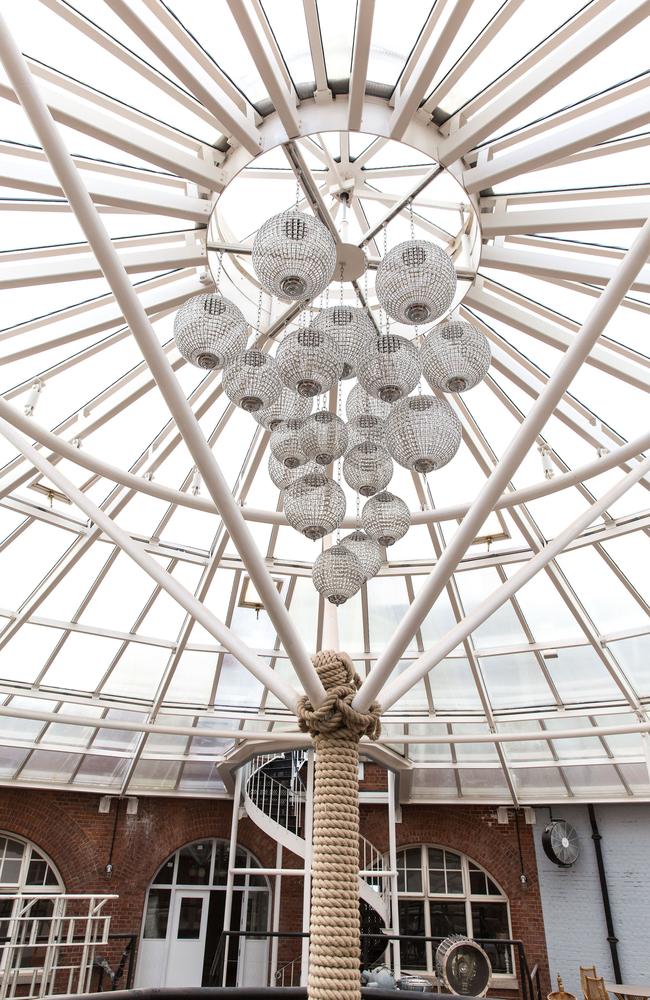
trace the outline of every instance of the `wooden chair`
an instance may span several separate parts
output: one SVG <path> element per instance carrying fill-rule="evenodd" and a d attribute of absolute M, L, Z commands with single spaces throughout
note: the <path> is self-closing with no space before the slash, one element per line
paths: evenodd
<path fill-rule="evenodd" d="M 586 974 L 585 979 L 585 1000 L 610 1000 L 608 992 L 606 988 L 602 977 L 592 977 Z"/>
<path fill-rule="evenodd" d="M 597 977 L 596 966 L 586 967 L 580 966 L 580 981 L 583 994 L 586 999 L 587 993 L 586 977 L 595 978 Z"/>
<path fill-rule="evenodd" d="M 552 992 L 547 995 L 547 1000 L 578 1000 L 575 996 L 569 992 L 565 991 L 562 979 L 559 974 L 557 977 L 557 982 L 558 990 Z"/>

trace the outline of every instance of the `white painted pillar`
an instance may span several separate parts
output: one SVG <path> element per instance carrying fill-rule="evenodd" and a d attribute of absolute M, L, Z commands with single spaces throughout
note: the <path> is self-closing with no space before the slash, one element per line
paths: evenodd
<path fill-rule="evenodd" d="M 232 902 L 234 885 L 234 870 L 236 866 L 236 856 L 238 832 L 239 812 L 241 797 L 243 774 L 243 769 L 239 768 L 236 773 L 235 789 L 234 793 L 228 859 L 228 870 L 226 888 L 226 898 L 224 911 L 223 932 L 231 931 Z M 226 986 L 227 967 L 230 939 L 227 935 L 225 940 L 223 964 L 222 985 Z"/>
<path fill-rule="evenodd" d="M 275 876 L 274 881 L 273 909 L 272 918 L 272 932 L 276 934 L 279 930 L 281 898 L 282 874 L 281 876 L 282 860 L 282 845 L 278 840 L 276 847 L 275 865 L 278 872 Z M 278 967 L 278 950 L 279 940 L 276 936 L 271 939 L 271 955 L 270 976 L 269 987 L 275 987 L 275 979 Z"/>
<path fill-rule="evenodd" d="M 398 935 L 400 931 L 398 895 L 397 856 L 396 835 L 396 808 L 395 804 L 396 786 L 394 772 L 388 770 L 388 820 L 389 842 L 389 868 L 393 873 L 390 877 L 390 894 L 392 933 Z M 392 946 L 393 964 L 393 971 L 397 980 L 400 976 L 401 972 L 400 941 L 395 941 Z"/>
<path fill-rule="evenodd" d="M 303 933 L 308 933 L 310 926 L 311 898 L 311 874 L 314 794 L 314 749 L 309 749 L 307 757 L 306 801 L 304 819 L 305 856 L 304 861 L 303 904 L 302 927 Z M 309 937 L 302 937 L 300 986 L 306 986 L 308 981 L 309 961 Z"/>

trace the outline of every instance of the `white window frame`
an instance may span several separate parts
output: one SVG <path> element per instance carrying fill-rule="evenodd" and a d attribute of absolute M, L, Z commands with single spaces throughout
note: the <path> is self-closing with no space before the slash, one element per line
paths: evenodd
<path fill-rule="evenodd" d="M 402 900 L 418 900 L 423 902 L 425 937 L 432 937 L 430 907 L 426 904 L 431 901 L 450 902 L 464 901 L 467 932 L 468 937 L 473 937 L 472 903 L 483 902 L 498 902 L 506 904 L 509 939 L 513 938 L 509 899 L 496 879 L 481 865 L 471 857 L 458 850 L 439 844 L 424 843 L 400 847 L 397 853 L 397 871 L 409 870 L 399 864 L 400 857 L 408 851 L 419 850 L 420 854 L 421 891 L 397 891 L 398 902 Z M 462 893 L 442 893 L 430 891 L 428 853 L 429 849 L 442 851 L 460 857 L 463 889 Z M 471 893 L 470 871 L 469 864 L 475 865 L 499 889 L 499 895 Z M 517 981 L 513 954 L 511 973 L 493 972 L 490 983 L 504 988 L 516 987 Z M 432 975 L 435 971 L 435 952 L 432 942 L 425 941 L 426 969 L 403 970 Z"/>

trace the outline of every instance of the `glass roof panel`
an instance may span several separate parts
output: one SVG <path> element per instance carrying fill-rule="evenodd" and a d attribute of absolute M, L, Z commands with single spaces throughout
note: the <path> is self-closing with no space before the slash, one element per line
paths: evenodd
<path fill-rule="evenodd" d="M 6 16 L 119 256 L 216 462 L 309 655 L 336 636 L 362 677 L 393 658 L 392 682 L 454 629 L 455 646 L 392 705 L 385 737 L 503 733 L 518 738 L 498 751 L 488 742 L 394 744 L 412 773 L 412 799 L 509 801 L 513 786 L 520 801 L 623 798 L 650 794 L 638 733 L 600 737 L 593 727 L 636 725 L 640 700 L 649 698 L 648 481 L 625 491 L 551 562 L 472 629 L 457 628 L 572 520 L 590 509 L 647 451 L 648 441 L 623 465 L 613 452 L 647 428 L 649 276 L 642 269 L 547 420 L 539 422 L 520 463 L 510 463 L 511 448 L 588 319 L 647 215 L 647 139 L 631 111 L 647 86 L 640 20 L 523 106 L 528 76 L 550 74 L 560 44 L 578 48 L 615 9 L 604 0 L 563 5 L 476 1 L 427 73 L 418 72 L 437 44 L 452 6 L 418 0 L 399 10 L 385 0 L 374 3 L 365 79 L 351 80 L 358 4 L 265 0 L 251 7 L 251 25 L 237 23 L 227 0 L 136 4 L 126 17 L 99 0 L 54 5 L 25 0 Z M 170 409 L 98 266 L 24 110 L 5 96 L 0 171 L 0 285 L 5 293 L 0 345 L 3 411 L 58 471 L 127 534 L 155 581 L 43 474 L 21 457 L 0 424 L 0 780 L 117 793 L 226 794 L 230 738 L 141 732 L 145 721 L 222 729 L 261 741 L 272 726 L 296 727 L 291 710 L 179 603 L 194 595 L 297 694 L 303 686 L 267 608 L 246 607 L 243 596 L 252 571 L 240 529 L 227 532 L 175 405 Z M 453 461 L 425 477 L 396 464 L 390 489 L 405 500 L 417 523 L 389 549 L 378 575 L 335 612 L 312 586 L 315 556 L 358 524 L 363 505 L 334 466 L 347 503 L 346 524 L 323 541 L 311 542 L 282 522 L 282 496 L 268 476 L 268 438 L 222 391 L 221 374 L 186 364 L 173 339 L 178 305 L 215 285 L 244 312 L 252 337 L 273 358 L 286 335 L 340 298 L 338 282 L 299 311 L 261 293 L 249 251 L 257 230 L 270 215 L 293 206 L 297 179 L 300 208 L 317 216 L 342 243 L 363 244 L 370 267 L 355 285 L 345 281 L 343 303 L 366 306 L 379 328 L 419 342 L 430 330 L 388 320 L 378 298 L 377 268 L 385 251 L 414 235 L 450 253 L 459 279 L 450 315 L 471 321 L 490 341 L 493 361 L 484 383 L 448 398 L 461 421 L 464 439 Z M 468 512 L 500 461 L 508 463 L 505 490 L 527 490 L 499 509 L 486 504 L 458 564 L 446 552 L 463 537 Z M 400 650 L 391 641 L 442 558 L 446 568 Z M 349 89 L 365 95 L 349 133 Z M 337 394 L 342 416 L 351 380 Z M 512 113 L 494 117 L 512 97 Z M 580 735 L 557 738 L 569 726 Z"/>

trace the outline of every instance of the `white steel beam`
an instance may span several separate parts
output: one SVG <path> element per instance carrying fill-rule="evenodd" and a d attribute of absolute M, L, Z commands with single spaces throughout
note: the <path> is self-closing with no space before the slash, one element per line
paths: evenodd
<path fill-rule="evenodd" d="M 506 582 L 499 587 L 457 626 L 452 627 L 446 635 L 401 674 L 399 678 L 389 683 L 383 692 L 382 707 L 384 711 L 388 709 L 452 650 L 460 642 L 500 607 L 539 571 L 549 564 L 574 539 L 597 518 L 637 483 L 640 477 L 650 472 L 650 458 L 647 458 L 621 480 L 542 549 Z"/>
<path fill-rule="evenodd" d="M 331 99 L 331 92 L 329 88 L 317 6 L 317 0 L 303 0 L 303 6 L 308 37 L 311 58 L 314 71 L 314 78 L 316 86 L 315 97 L 319 99 Z"/>
<path fill-rule="evenodd" d="M 498 203 L 494 212 L 482 212 L 480 218 L 481 228 L 484 238 L 490 239 L 500 235 L 552 233 L 579 231 L 638 228 L 650 214 L 650 202 L 640 202 L 624 203 L 619 203 L 583 206 L 572 206 L 513 211 L 505 209 Z"/>
<path fill-rule="evenodd" d="M 518 246 L 490 245 L 483 247 L 481 258 L 481 267 L 519 272 L 544 278 L 561 278 L 600 285 L 605 285 L 612 277 L 618 266 L 616 261 L 601 260 L 590 255 L 568 256 L 558 252 L 550 245 L 551 253 L 537 253 Z M 642 268 L 631 286 L 634 291 L 650 292 L 650 265 Z"/>
<path fill-rule="evenodd" d="M 512 177 L 551 166 L 573 153 L 598 144 L 639 127 L 646 125 L 650 116 L 650 88 L 646 92 L 631 100 L 626 100 L 560 128 L 493 158 L 488 150 L 486 159 L 464 173 L 464 184 L 469 193 L 487 189 Z"/>
<path fill-rule="evenodd" d="M 300 130 L 295 103 L 295 95 L 285 76 L 286 71 L 282 61 L 282 55 L 266 36 L 263 23 L 265 15 L 259 4 L 252 0 L 226 0 L 245 43 L 272 101 L 276 111 L 289 138 L 299 135 Z"/>
<path fill-rule="evenodd" d="M 160 138 L 151 131 L 147 131 L 99 109 L 86 101 L 81 101 L 47 85 L 42 85 L 44 99 L 55 121 L 106 143 L 112 147 L 129 153 L 147 162 L 152 163 L 174 174 L 188 179 L 210 190 L 221 191 L 223 187 L 221 174 L 216 166 L 201 158 L 190 153 Z M 0 83 L 0 98 L 18 102 L 18 98 L 11 87 Z"/>
<path fill-rule="evenodd" d="M 102 277 L 103 273 L 95 258 L 71 256 L 67 259 L 36 260 L 4 265 L 0 256 L 0 290 Z M 207 259 L 204 243 L 196 242 L 192 245 L 164 245 L 164 237 L 160 237 L 160 249 L 147 249 L 118 255 L 125 272 L 132 274 L 188 268 L 196 268 L 206 265 Z"/>
<path fill-rule="evenodd" d="M 263 601 L 268 614 L 282 640 L 296 672 L 312 702 L 317 705 L 326 694 L 308 654 L 297 627 L 291 620 L 261 555 L 181 388 L 173 373 L 143 308 L 125 272 L 76 168 L 36 87 L 23 58 L 0 14 L 0 57 L 43 148 L 46 152 L 89 243 L 93 249 L 116 299 L 187 445 L 209 491 Z"/>
<path fill-rule="evenodd" d="M 364 710 L 375 699 L 408 645 L 416 629 L 420 627 L 443 588 L 475 537 L 485 518 L 519 466 L 582 364 L 616 310 L 621 300 L 650 254 L 650 219 L 641 230 L 617 271 L 590 312 L 581 330 L 563 356 L 544 390 L 533 405 L 521 427 L 506 449 L 499 463 L 472 505 L 438 563 L 400 623 L 376 664 L 354 699 L 355 707 Z"/>
<path fill-rule="evenodd" d="M 28 461 L 62 492 L 102 531 L 146 573 L 192 616 L 221 644 L 264 685 L 270 689 L 287 708 L 294 711 L 300 694 L 285 682 L 260 659 L 247 645 L 228 629 L 199 601 L 136 542 L 104 512 L 70 482 L 57 468 L 31 446 L 26 438 L 11 425 L 0 417 L 0 430 L 10 443 L 20 451 Z"/>
<path fill-rule="evenodd" d="M 508 300 L 501 296 L 490 293 L 483 283 L 479 282 L 469 290 L 464 300 L 464 304 L 481 314 L 489 316 L 529 335 L 561 351 L 567 350 L 574 341 L 579 328 L 576 323 L 574 330 L 557 322 L 553 322 L 525 307 Z M 584 362 L 645 391 L 650 385 L 648 374 L 638 365 L 629 362 L 622 356 L 598 342 Z M 610 271 L 614 273 L 614 266 Z"/>
<path fill-rule="evenodd" d="M 375 6 L 375 0 L 359 0 L 357 7 L 356 20 L 349 90 L 348 115 L 348 131 L 358 131 L 361 126 L 362 109 L 365 92 Z"/>
<path fill-rule="evenodd" d="M 410 77 L 396 96 L 395 105 L 390 128 L 390 137 L 398 141 L 402 139 L 411 120 L 425 96 L 446 53 L 467 14 L 467 7 L 464 0 L 439 0 L 439 4 L 445 2 L 448 9 L 447 20 L 436 36 L 432 34 L 411 73 Z"/>
<path fill-rule="evenodd" d="M 590 21 L 575 35 L 556 48 L 521 80 L 519 80 L 498 97 L 482 112 L 471 117 L 468 123 L 450 135 L 440 146 L 440 160 L 446 164 L 452 163 L 522 111 L 638 24 L 650 14 L 650 3 L 646 0 L 618 0 L 612 6 Z"/>
<path fill-rule="evenodd" d="M 108 480 L 172 504 L 210 513 L 218 513 L 218 509 L 210 499 L 175 490 L 155 481 L 149 481 L 110 464 L 85 450 L 77 448 L 10 406 L 0 399 L 0 415 L 9 422 L 52 452 Z M 519 490 L 505 493 L 494 502 L 493 509 L 503 509 L 558 492 L 604 473 L 642 455 L 650 446 L 650 430 L 626 444 L 612 450 L 606 455 L 566 473 Z M 425 511 L 412 511 L 412 524 L 428 524 L 464 518 L 472 504 L 464 503 Z M 244 519 L 256 523 L 287 525 L 286 516 L 281 512 L 244 507 L 242 513 Z M 358 526 L 356 517 L 346 517 L 342 523 L 342 527 L 354 528 Z"/>
<path fill-rule="evenodd" d="M 133 6 L 125 0 L 111 0 L 111 8 L 124 22 L 194 95 L 214 117 L 215 121 L 226 135 L 233 138 L 254 156 L 260 151 L 261 140 L 257 129 L 228 95 L 224 92 L 219 92 L 215 80 L 212 87 L 206 86 L 190 68 L 187 61 L 177 56 L 159 33 L 155 30 L 133 10 Z"/>
<path fill-rule="evenodd" d="M 76 160 L 77 165 L 84 173 L 90 196 L 96 204 L 121 209 L 134 213 L 144 213 L 182 219 L 207 224 L 211 208 L 210 200 L 183 195 L 179 191 L 153 183 L 147 184 L 148 178 L 143 173 L 141 185 L 105 176 L 99 176 L 82 161 Z M 0 152 L 0 186 L 60 197 L 64 194 L 48 164 L 39 162 L 6 152 Z"/>

